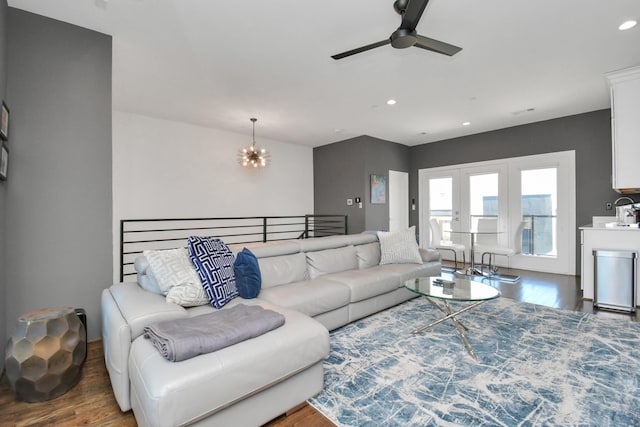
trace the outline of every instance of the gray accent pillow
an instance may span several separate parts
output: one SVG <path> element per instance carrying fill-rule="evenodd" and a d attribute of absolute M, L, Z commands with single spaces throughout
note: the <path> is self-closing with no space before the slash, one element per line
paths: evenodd
<path fill-rule="evenodd" d="M 140 274 L 142 274 L 146 273 L 148 268 L 149 268 L 149 263 L 146 257 L 144 256 L 139 256 L 135 258 L 134 263 L 134 267 L 136 272 Z"/>
<path fill-rule="evenodd" d="M 144 289 L 150 292 L 158 294 L 162 294 L 162 291 L 157 281 L 157 280 L 153 274 L 153 271 L 149 268 L 145 268 L 147 269 L 143 272 L 138 273 L 137 278 L 138 276 L 138 284 Z"/>

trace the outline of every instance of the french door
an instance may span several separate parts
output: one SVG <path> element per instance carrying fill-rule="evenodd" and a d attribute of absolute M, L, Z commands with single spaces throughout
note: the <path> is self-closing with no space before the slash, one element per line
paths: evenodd
<path fill-rule="evenodd" d="M 495 231 L 495 234 L 478 235 L 476 243 L 513 247 L 519 254 L 509 259 L 498 257 L 498 264 L 517 268 L 575 275 L 575 152 L 563 152 L 419 170 L 420 218 L 420 242 L 422 247 L 429 247 L 431 236 L 429 222 L 433 217 L 438 221 L 443 232 L 443 239 L 470 246 L 469 235 L 463 233 L 472 230 Z M 515 234 L 521 222 L 525 222 L 523 234 L 517 240 Z M 443 251 L 443 257 L 448 260 L 447 253 Z M 521 241 L 518 248 L 514 247 L 517 241 Z"/>
<path fill-rule="evenodd" d="M 530 270 L 576 275 L 575 174 L 575 151 L 556 153 L 512 159 L 509 168 L 509 180 L 510 184 L 509 211 L 519 216 L 525 224 L 522 240 L 521 254 L 513 258 L 510 264 L 512 267 Z"/>
<path fill-rule="evenodd" d="M 507 174 L 504 165 L 493 165 L 469 167 L 452 167 L 438 168 L 420 171 L 421 198 L 422 202 L 420 214 L 422 218 L 420 230 L 420 240 L 424 247 L 429 247 L 431 238 L 429 222 L 432 218 L 437 220 L 443 233 L 443 240 L 465 244 L 469 249 L 471 235 L 464 232 L 480 229 L 483 224 L 488 226 L 491 231 L 497 231 L 494 235 L 477 236 L 477 243 L 494 244 L 502 243 L 501 234 L 497 232 L 507 226 L 506 182 Z M 447 258 L 447 253 L 443 253 L 443 257 Z"/>

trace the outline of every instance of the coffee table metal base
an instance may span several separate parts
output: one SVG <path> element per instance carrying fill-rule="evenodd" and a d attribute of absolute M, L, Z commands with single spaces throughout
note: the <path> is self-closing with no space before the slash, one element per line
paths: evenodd
<path fill-rule="evenodd" d="M 477 356 L 473 350 L 464 332 L 469 330 L 466 326 L 456 319 L 456 316 L 474 308 L 485 302 L 486 301 L 477 301 L 454 312 L 451 308 L 446 299 L 443 302 L 444 306 L 442 306 L 433 299 L 429 297 L 425 296 L 428 301 L 446 315 L 442 318 L 427 325 L 414 330 L 411 332 L 414 334 L 422 332 L 438 324 L 450 319 L 452 320 L 469 354 L 477 361 Z"/>

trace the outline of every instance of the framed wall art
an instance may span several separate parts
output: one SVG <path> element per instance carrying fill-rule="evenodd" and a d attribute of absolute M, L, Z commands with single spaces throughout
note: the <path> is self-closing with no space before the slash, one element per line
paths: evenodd
<path fill-rule="evenodd" d="M 9 110 L 4 100 L 1 107 L 0 124 L 0 138 L 5 141 L 8 140 L 9 118 Z"/>
<path fill-rule="evenodd" d="M 387 177 L 382 175 L 371 175 L 371 204 L 386 204 L 386 185 Z"/>
<path fill-rule="evenodd" d="M 0 181 L 6 181 L 7 179 L 8 163 L 8 159 L 9 153 L 7 147 L 2 144 L 0 151 Z"/>

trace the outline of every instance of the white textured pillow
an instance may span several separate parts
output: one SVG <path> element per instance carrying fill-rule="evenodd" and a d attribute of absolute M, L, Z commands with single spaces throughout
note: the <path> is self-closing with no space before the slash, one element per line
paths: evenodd
<path fill-rule="evenodd" d="M 178 248 L 180 249 L 158 250 L 145 250 L 143 253 L 147 259 L 152 273 L 155 277 L 163 295 L 166 295 L 171 288 L 175 286 L 182 285 L 202 286 L 197 273 L 190 259 L 186 248 Z"/>
<path fill-rule="evenodd" d="M 177 285 L 170 288 L 166 296 L 166 302 L 177 304 L 186 307 L 199 306 L 209 304 L 209 300 L 201 283 L 199 282 L 196 284 L 190 283 Z"/>
<path fill-rule="evenodd" d="M 377 232 L 380 243 L 381 256 L 380 265 L 387 264 L 414 263 L 419 264 L 423 263 L 416 240 L 415 233 L 415 225 L 407 229 L 396 232 Z"/>

